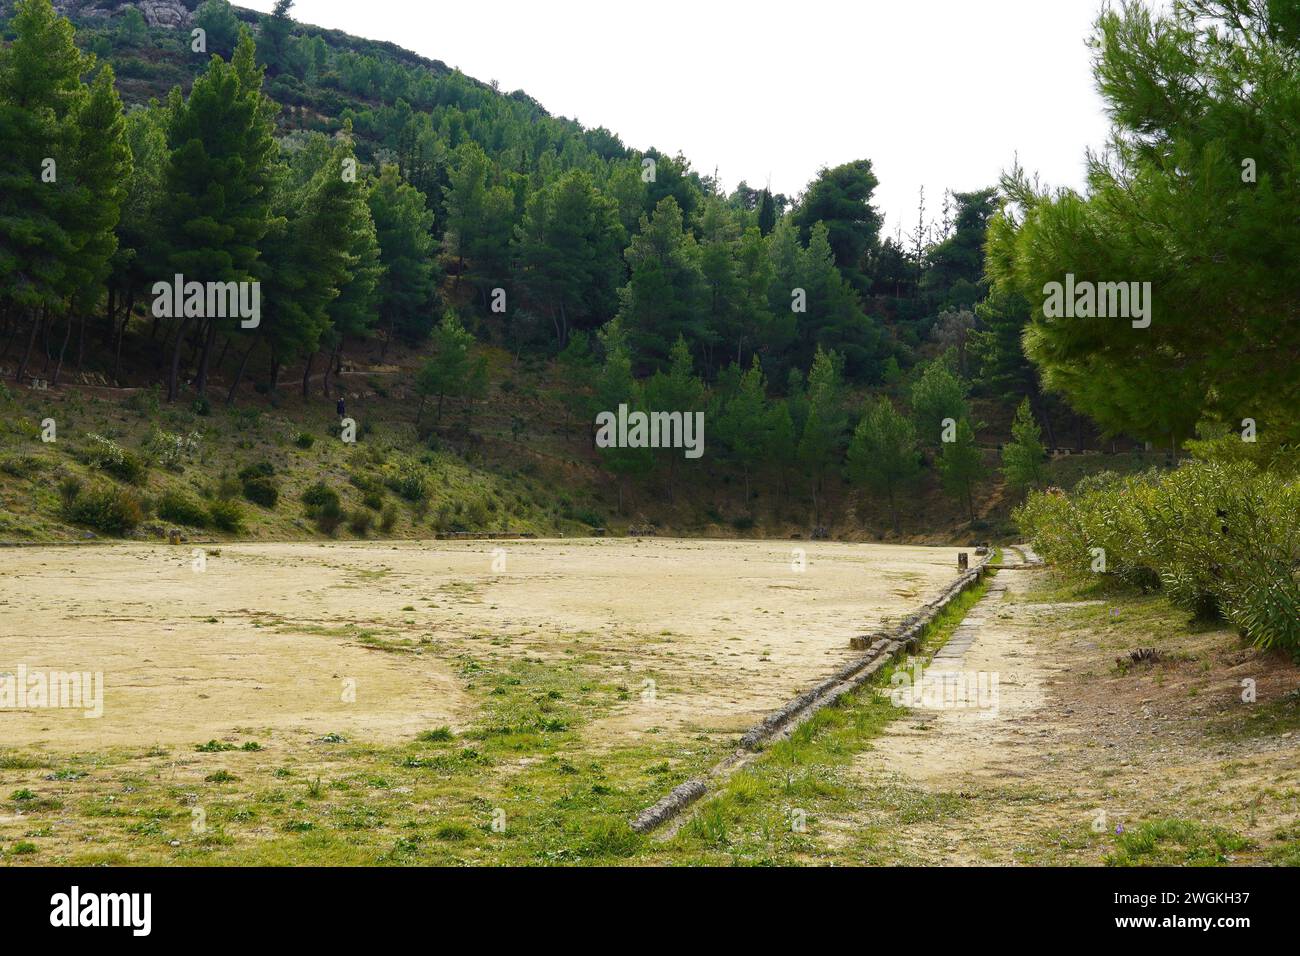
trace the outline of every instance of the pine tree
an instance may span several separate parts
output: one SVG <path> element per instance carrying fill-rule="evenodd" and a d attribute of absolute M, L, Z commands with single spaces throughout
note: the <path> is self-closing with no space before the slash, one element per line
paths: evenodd
<path fill-rule="evenodd" d="M 417 427 L 422 416 L 425 399 L 437 395 L 438 402 L 435 414 L 435 426 L 440 423 L 444 399 L 448 397 L 459 398 L 466 402 L 468 419 L 468 405 L 483 392 L 486 382 L 486 360 L 477 354 L 473 335 L 465 329 L 456 315 L 448 310 L 433 337 L 433 355 L 417 374 L 416 391 L 422 397 L 417 419 Z"/>
<path fill-rule="evenodd" d="M 975 443 L 975 433 L 969 421 L 964 418 L 957 423 L 954 441 L 944 443 L 939 461 L 939 473 L 944 491 L 955 499 L 966 504 L 970 520 L 975 521 L 974 491 L 985 472 L 981 451 Z"/>
<path fill-rule="evenodd" d="M 239 22 L 228 0 L 206 0 L 194 13 L 194 26 L 204 29 L 207 51 L 226 57 L 232 55 L 239 36 Z"/>
<path fill-rule="evenodd" d="M 84 347 L 86 311 L 97 300 L 110 272 L 110 263 L 119 243 L 115 233 L 131 174 L 131 152 L 126 137 L 122 104 L 115 88 L 112 67 L 106 64 L 99 71 L 71 118 L 76 143 L 70 168 L 74 189 L 65 208 L 73 253 L 66 270 L 67 284 L 72 296 L 73 314 L 79 313 L 81 342 Z M 74 320 L 70 313 L 52 382 L 58 384 Z"/>
<path fill-rule="evenodd" d="M 170 267 L 191 282 L 250 282 L 258 280 L 259 246 L 272 225 L 270 188 L 276 173 L 273 116 L 277 106 L 261 94 L 262 72 L 256 65 L 252 37 L 243 30 L 231 64 L 214 55 L 205 73 L 196 79 L 187 100 L 182 101 L 178 89 L 172 92 L 167 140 L 171 153 L 164 181 L 168 195 Z M 211 348 L 219 331 L 233 332 L 239 317 L 201 319 L 199 372 L 195 390 L 204 394 Z M 190 317 L 179 318 L 168 386 L 169 401 L 179 396 L 179 365 Z"/>
<path fill-rule="evenodd" d="M 436 279 L 433 258 L 433 214 L 427 210 L 424 196 L 412 186 L 402 182 L 395 166 L 386 164 L 369 192 L 369 202 L 380 250 L 380 261 L 384 271 L 379 286 L 379 312 L 387 333 L 385 348 L 394 335 L 412 344 L 425 340 L 431 330 Z"/>
<path fill-rule="evenodd" d="M 276 0 L 271 15 L 262 19 L 257 52 L 272 73 L 280 73 L 288 67 L 288 61 L 290 34 L 294 22 L 290 16 L 290 12 L 294 4 L 294 0 Z"/>
<path fill-rule="evenodd" d="M 530 197 L 519 235 L 520 280 L 529 297 L 541 305 L 553 323 L 558 349 L 565 347 L 571 328 L 591 329 L 609 316 L 617 306 L 617 290 L 623 279 L 624 268 L 621 259 L 622 232 L 615 203 L 599 193 L 587 172 L 574 169 Z"/>
<path fill-rule="evenodd" d="M 700 265 L 700 250 L 693 234 L 685 230 L 682 210 L 672 196 L 660 200 L 651 218 L 642 217 L 640 233 L 634 236 L 624 256 L 632 273 L 622 292 L 619 316 L 638 361 L 657 369 L 667 359 L 672 343 L 682 336 L 694 347 L 707 342 L 704 280 Z"/>
<path fill-rule="evenodd" d="M 923 367 L 920 376 L 914 383 L 911 390 L 912 412 L 918 435 L 924 444 L 937 447 L 942 441 L 946 420 L 950 419 L 955 423 L 968 416 L 967 396 L 969 387 L 953 370 L 953 355 L 946 353 Z"/>
<path fill-rule="evenodd" d="M 0 48 L 0 137 L 7 159 L 0 167 L 0 299 L 31 318 L 29 336 L 16 378 L 24 378 L 38 332 L 49 314 L 61 311 L 79 281 L 74 272 L 78 238 L 75 217 L 84 203 L 72 174 L 78 146 L 77 121 L 88 95 L 81 77 L 90 64 L 73 43 L 74 32 L 70 22 L 56 14 L 49 0 L 18 0 L 10 26 L 16 36 L 12 43 Z"/>
<path fill-rule="evenodd" d="M 771 449 L 771 431 L 773 422 L 767 400 L 764 376 L 757 355 L 749 368 L 742 374 L 735 392 L 723 406 L 716 420 L 716 433 L 732 460 L 740 465 L 744 482 L 744 507 L 748 510 L 751 502 L 750 485 L 752 473 Z"/>
<path fill-rule="evenodd" d="M 593 404 L 597 412 L 610 412 L 617 415 L 620 404 L 626 404 L 630 410 L 645 410 L 641 388 L 633 374 L 631 357 L 626 335 L 616 318 L 598 332 L 606 357 L 595 383 Z M 624 484 L 626 478 L 646 474 L 653 466 L 652 448 L 644 447 L 620 447 L 616 445 L 598 449 L 603 465 L 617 476 L 618 510 L 623 513 L 625 494 Z"/>
<path fill-rule="evenodd" d="M 920 457 L 917 449 L 915 429 L 907 418 L 898 412 L 887 398 L 882 397 L 867 407 L 852 437 L 847 454 L 847 475 L 850 481 L 865 487 L 874 493 L 884 495 L 888 502 L 892 527 L 895 534 L 901 533 L 897 504 L 897 495 L 915 481 L 920 471 Z"/>
<path fill-rule="evenodd" d="M 1300 285 L 1294 280 L 1300 245 L 1295 212 L 1300 206 L 1300 166 L 1295 162 L 1296 104 L 1300 99 L 1293 3 L 1233 2 L 1178 3 L 1154 12 L 1139 3 L 1104 9 L 1093 30 L 1094 74 L 1114 127 L 1103 159 L 1090 160 L 1087 193 L 1041 190 L 1016 168 L 1001 183 L 1009 201 L 989 225 L 986 269 L 1000 291 L 1019 294 L 1034 307 L 1024 344 L 1047 389 L 1064 394 L 1072 407 L 1091 416 L 1104 431 L 1169 442 L 1174 449 L 1202 419 L 1231 423 L 1248 416 L 1300 436 L 1294 409 L 1300 401 L 1300 376 L 1295 375 L 1295 355 L 1300 354 Z M 1081 282 L 1110 283 L 1111 315 L 1086 317 L 1047 305 L 1049 283 L 1065 284 L 1068 274 Z M 1124 311 L 1119 286 L 1144 298 Z"/>
<path fill-rule="evenodd" d="M 704 382 L 694 374 L 694 361 L 685 339 L 679 336 L 670 353 L 668 369 L 655 372 L 643 385 L 644 403 L 649 411 L 680 412 L 684 417 L 703 408 L 705 393 Z M 657 455 L 662 465 L 666 464 L 667 478 L 666 488 L 669 501 L 673 500 L 675 475 L 681 449 L 660 448 Z"/>
<path fill-rule="evenodd" d="M 1046 477 L 1045 461 L 1046 453 L 1041 440 L 1041 432 L 1032 412 L 1030 403 L 1027 397 L 1018 407 L 1011 431 L 1013 439 L 1002 448 L 1002 474 L 1008 485 L 1018 491 L 1041 487 Z"/>
<path fill-rule="evenodd" d="M 758 211 L 757 226 L 761 235 L 765 237 L 771 233 L 775 227 L 777 218 L 775 204 L 769 189 L 765 188 L 762 192 Z"/>

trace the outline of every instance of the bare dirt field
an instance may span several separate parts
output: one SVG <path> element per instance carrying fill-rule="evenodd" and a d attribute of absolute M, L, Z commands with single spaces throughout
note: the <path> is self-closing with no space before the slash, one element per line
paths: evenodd
<path fill-rule="evenodd" d="M 593 748 L 614 744 L 630 733 L 681 729 L 726 732 L 742 729 L 848 658 L 848 638 L 916 608 L 956 577 L 956 549 L 831 543 L 621 539 L 617 540 L 238 544 L 204 549 L 203 570 L 196 570 L 193 546 L 131 545 L 0 550 L 0 671 L 103 672 L 103 717 L 87 718 L 80 709 L 0 708 L 0 736 L 5 746 L 81 752 L 103 747 L 189 744 L 239 733 L 295 735 L 331 731 L 378 743 L 404 739 L 428 726 L 464 727 L 476 709 L 458 662 L 487 644 L 493 654 L 558 665 L 575 655 L 596 655 L 629 689 L 627 700 L 592 724 L 585 737 Z"/>

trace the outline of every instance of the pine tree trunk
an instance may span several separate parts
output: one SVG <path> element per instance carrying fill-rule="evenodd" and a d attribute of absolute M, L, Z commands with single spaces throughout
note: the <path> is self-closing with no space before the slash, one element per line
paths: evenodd
<path fill-rule="evenodd" d="M 196 385 L 197 394 L 201 397 L 205 396 L 207 387 L 211 353 L 215 342 L 217 328 L 215 319 L 208 319 L 206 333 L 202 336 L 202 341 Z"/>
<path fill-rule="evenodd" d="M 57 386 L 63 365 L 67 347 L 71 338 L 71 334 L 73 323 L 73 319 L 70 314 L 67 319 L 64 338 L 58 353 L 58 358 L 52 378 L 52 384 Z"/>
<path fill-rule="evenodd" d="M 176 340 L 174 345 L 168 383 L 168 402 L 175 402 L 179 396 L 179 375 L 181 356 L 185 340 L 185 333 L 188 322 L 187 318 L 182 317 L 176 335 Z"/>
<path fill-rule="evenodd" d="M 115 361 L 113 376 L 115 384 L 120 384 L 120 371 L 122 342 L 133 310 L 134 292 L 128 294 L 125 311 L 120 324 L 116 326 Z"/>
<path fill-rule="evenodd" d="M 43 306 L 39 316 L 34 318 L 32 326 L 24 356 L 18 368 L 14 381 L 21 382 L 26 374 L 31 355 L 35 342 L 40 324 L 44 321 L 45 315 L 45 307 Z"/>
<path fill-rule="evenodd" d="M 328 358 L 326 367 L 323 378 L 323 394 L 327 399 L 331 397 L 331 389 L 332 377 L 341 370 L 341 357 L 342 343 L 340 342 L 334 349 Z"/>
<path fill-rule="evenodd" d="M 238 388 L 242 381 L 248 361 L 260 338 L 260 333 L 253 336 L 253 340 L 244 354 L 241 360 L 234 379 L 228 392 L 226 403 L 228 407 L 233 405 L 237 392 Z"/>
<path fill-rule="evenodd" d="M 84 368 L 86 319 L 83 312 L 79 326 L 77 363 L 76 364 L 76 371 L 79 376 L 83 373 Z"/>

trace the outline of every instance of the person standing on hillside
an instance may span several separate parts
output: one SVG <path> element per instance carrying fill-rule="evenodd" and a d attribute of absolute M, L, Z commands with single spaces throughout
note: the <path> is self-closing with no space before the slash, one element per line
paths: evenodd
<path fill-rule="evenodd" d="M 344 418 L 346 414 L 345 404 L 345 400 L 341 395 L 337 401 L 336 410 L 340 419 Z"/>

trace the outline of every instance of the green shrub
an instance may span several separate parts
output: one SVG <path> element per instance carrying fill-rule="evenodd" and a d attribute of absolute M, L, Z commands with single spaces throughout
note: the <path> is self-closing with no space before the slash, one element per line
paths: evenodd
<path fill-rule="evenodd" d="M 209 513 L 200 502 L 181 492 L 169 489 L 161 495 L 157 507 L 158 518 L 174 523 L 194 527 L 205 527 L 209 520 Z"/>
<path fill-rule="evenodd" d="M 238 479 L 224 474 L 212 488 L 209 496 L 218 500 L 228 501 L 239 497 L 242 493 L 242 482 Z"/>
<path fill-rule="evenodd" d="M 480 498 L 475 498 L 466 505 L 466 519 L 472 530 L 479 530 L 485 528 L 489 515 L 489 511 L 486 502 Z"/>
<path fill-rule="evenodd" d="M 370 475 L 364 472 L 354 472 L 349 475 L 349 483 L 363 492 L 373 493 L 383 496 L 385 489 L 384 481 L 378 477 Z"/>
<path fill-rule="evenodd" d="M 154 457 L 159 465 L 169 470 L 179 472 L 184 470 L 184 466 L 199 453 L 202 435 L 195 430 L 187 434 L 169 432 L 154 426 L 144 446 Z"/>
<path fill-rule="evenodd" d="M 313 520 L 318 530 L 332 537 L 344 520 L 343 512 L 337 502 L 332 502 L 320 507 L 313 516 Z"/>
<path fill-rule="evenodd" d="M 380 528 L 382 532 L 386 534 L 391 533 L 398 519 L 398 510 L 394 505 L 390 504 L 383 508 L 380 519 Z"/>
<path fill-rule="evenodd" d="M 304 491 L 301 497 L 308 517 L 312 519 L 319 531 L 332 536 L 343 521 L 344 517 L 338 493 L 323 482 L 317 482 Z"/>
<path fill-rule="evenodd" d="M 243 529 L 243 511 L 239 503 L 233 500 L 226 499 L 213 502 L 209 507 L 209 519 L 213 527 L 226 532 L 236 533 Z"/>
<path fill-rule="evenodd" d="M 148 388 L 136 390 L 128 399 L 126 403 L 128 407 L 145 417 L 156 418 L 160 411 L 160 388 L 155 385 Z"/>
<path fill-rule="evenodd" d="M 1104 549 L 1106 573 L 1144 588 L 1160 587 L 1172 603 L 1202 617 L 1222 617 L 1258 646 L 1300 650 L 1300 482 L 1287 480 L 1248 461 L 1191 461 L 1171 472 L 1146 474 L 1123 479 L 1082 481 L 1073 497 L 1056 490 L 1031 494 L 1015 520 L 1046 560 L 1078 574 L 1094 568 L 1094 548 Z"/>
<path fill-rule="evenodd" d="M 317 482 L 308 488 L 302 493 L 301 498 L 308 511 L 309 516 L 313 515 L 315 510 L 328 506 L 339 507 L 339 496 L 335 491 L 323 482 Z"/>
<path fill-rule="evenodd" d="M 274 479 L 263 477 L 258 477 L 244 480 L 242 485 L 243 495 L 250 502 L 269 509 L 274 509 L 278 501 L 279 491 L 278 483 Z"/>
<path fill-rule="evenodd" d="M 240 470 L 237 477 L 241 483 L 241 491 L 244 498 L 253 503 L 272 510 L 278 502 L 279 490 L 278 482 L 274 477 L 274 467 L 263 460 L 247 466 Z"/>
<path fill-rule="evenodd" d="M 408 502 L 417 502 L 426 500 L 429 495 L 429 483 L 427 470 L 421 466 L 411 462 L 401 462 L 397 466 L 386 468 L 385 485 Z"/>
<path fill-rule="evenodd" d="M 30 478 L 38 472 L 43 463 L 41 459 L 30 455 L 9 456 L 0 462 L 0 470 L 12 476 L 20 478 Z"/>
<path fill-rule="evenodd" d="M 358 508 L 349 513 L 347 521 L 349 529 L 352 533 L 360 537 L 367 536 L 372 526 L 374 519 L 372 512 L 364 508 Z"/>
<path fill-rule="evenodd" d="M 106 486 L 76 494 L 65 510 L 65 517 L 72 523 L 88 526 L 103 533 L 121 536 L 134 529 L 140 524 L 144 516 L 140 501 L 131 491 L 111 486 Z"/>
<path fill-rule="evenodd" d="M 63 509 L 66 513 L 83 489 L 82 479 L 74 475 L 65 475 L 59 482 L 58 490 Z"/>
<path fill-rule="evenodd" d="M 568 520 L 573 520 L 594 527 L 603 527 L 606 523 L 604 518 L 600 513 L 589 507 L 573 507 L 566 505 L 562 513 L 563 517 Z"/>
<path fill-rule="evenodd" d="M 85 450 L 86 463 L 130 484 L 141 484 L 147 473 L 147 466 L 140 456 L 124 448 L 113 439 L 93 433 L 88 436 L 88 444 Z"/>

